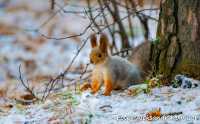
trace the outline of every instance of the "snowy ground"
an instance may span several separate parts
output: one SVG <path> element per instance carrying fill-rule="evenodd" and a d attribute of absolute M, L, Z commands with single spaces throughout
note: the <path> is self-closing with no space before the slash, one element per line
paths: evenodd
<path fill-rule="evenodd" d="M 140 93 L 134 96 L 128 95 L 126 91 L 120 92 L 113 92 L 111 96 L 104 96 L 100 93 L 95 95 L 90 94 L 89 91 L 75 93 L 67 89 L 63 89 L 63 91 L 55 94 L 48 98 L 46 102 L 42 103 L 37 103 L 30 105 L 21 105 L 20 103 L 14 102 L 9 101 L 13 107 L 4 106 L 4 109 L 0 108 L 0 124 L 42 124 L 40 123 L 47 124 L 47 123 L 54 124 L 60 124 L 62 123 L 69 124 L 73 123 L 78 124 L 86 123 L 97 124 L 130 124 L 135 123 L 144 124 L 148 123 L 159 124 L 173 124 L 177 123 L 190 124 L 200 124 L 200 95 L 199 93 L 200 87 L 188 89 L 167 87 L 163 87 L 161 88 L 154 88 L 151 94 Z M 168 116 L 168 118 L 161 118 L 157 120 L 150 121 L 146 120 L 146 114 L 159 108 L 161 109 L 161 114 L 164 114 L 176 112 L 182 112 L 182 114 L 175 116 Z M 142 87 L 145 85 L 139 85 L 131 88 L 132 89 L 138 87 Z"/>

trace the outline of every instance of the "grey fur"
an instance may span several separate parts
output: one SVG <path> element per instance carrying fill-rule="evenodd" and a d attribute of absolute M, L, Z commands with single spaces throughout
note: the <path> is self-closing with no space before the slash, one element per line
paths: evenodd
<path fill-rule="evenodd" d="M 140 75 L 140 71 L 137 65 L 130 63 L 129 61 L 118 56 L 108 56 L 108 57 L 103 63 L 96 65 L 95 64 L 95 69 L 93 70 L 93 74 L 101 83 L 102 85 L 103 79 L 103 74 L 107 72 L 111 77 L 114 88 L 115 90 L 118 86 L 119 87 L 123 89 L 128 87 L 131 83 L 133 84 L 137 82 L 141 79 Z"/>

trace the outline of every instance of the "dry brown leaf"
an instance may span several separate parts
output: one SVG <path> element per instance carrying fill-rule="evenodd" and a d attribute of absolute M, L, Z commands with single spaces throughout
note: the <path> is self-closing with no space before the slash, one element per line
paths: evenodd
<path fill-rule="evenodd" d="M 80 87 L 80 91 L 84 91 L 89 89 L 90 87 L 91 89 L 91 84 L 87 82 L 84 82 Z"/>
<path fill-rule="evenodd" d="M 159 108 L 155 110 L 147 113 L 146 116 L 146 117 L 148 121 L 152 121 L 153 120 L 161 117 L 161 109 Z"/>
<path fill-rule="evenodd" d="M 0 23 L 0 35 L 11 35 L 16 34 L 16 32 L 20 29 L 16 26 L 3 23 Z"/>
<path fill-rule="evenodd" d="M 149 88 L 155 88 L 157 86 L 159 79 L 155 78 L 153 78 L 149 80 L 148 85 Z"/>
<path fill-rule="evenodd" d="M 0 97 L 5 97 L 7 92 L 7 88 L 2 86 L 2 88 L 0 85 Z"/>
<path fill-rule="evenodd" d="M 7 112 L 14 106 L 12 104 L 6 103 L 1 105 L 0 106 L 0 110 L 4 110 L 2 111 Z"/>
<path fill-rule="evenodd" d="M 26 100 L 32 100 L 36 98 L 31 94 L 27 93 L 28 94 L 24 94 L 20 96 L 21 99 Z"/>
<path fill-rule="evenodd" d="M 17 95 L 15 99 L 15 100 L 19 103 L 23 105 L 28 105 L 33 103 L 37 100 L 33 95 L 29 93 L 24 93 L 26 94 L 22 94 L 17 97 Z"/>
<path fill-rule="evenodd" d="M 18 37 L 18 40 L 17 41 L 22 44 L 25 48 L 27 50 L 32 52 L 36 52 L 45 42 L 46 44 L 47 39 L 45 39 L 45 38 L 41 36 L 36 38 L 29 37 L 25 36 L 27 37 Z"/>
<path fill-rule="evenodd" d="M 127 91 L 127 95 L 131 96 L 135 96 L 139 93 L 139 89 L 135 88 L 133 89 L 128 89 Z"/>

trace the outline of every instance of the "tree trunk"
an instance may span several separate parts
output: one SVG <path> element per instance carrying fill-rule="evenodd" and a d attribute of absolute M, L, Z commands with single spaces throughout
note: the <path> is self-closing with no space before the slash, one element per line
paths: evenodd
<path fill-rule="evenodd" d="M 158 74 L 162 74 L 168 81 L 172 79 L 176 74 L 182 74 L 190 76 L 197 79 L 200 79 L 200 0 L 164 0 L 161 4 L 161 8 L 158 25 L 157 36 L 158 39 L 152 44 L 151 51 L 151 57 L 153 68 L 154 75 Z"/>

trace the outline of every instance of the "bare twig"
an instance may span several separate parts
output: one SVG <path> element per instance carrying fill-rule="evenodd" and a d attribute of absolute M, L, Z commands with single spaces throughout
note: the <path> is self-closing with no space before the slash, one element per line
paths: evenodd
<path fill-rule="evenodd" d="M 149 33 L 148 22 L 148 18 L 145 16 L 137 15 L 139 16 L 137 16 L 142 24 L 144 31 L 144 36 L 146 41 L 147 41 L 149 37 Z"/>
<path fill-rule="evenodd" d="M 132 38 L 134 37 L 133 27 L 132 23 L 132 19 L 130 15 L 132 15 L 129 13 L 131 13 L 129 9 L 128 10 L 129 6 L 129 1 L 127 0 L 125 0 L 126 8 L 127 13 L 129 16 L 128 17 L 128 21 L 130 33 Z M 133 2 L 134 2 L 134 1 L 133 0 Z"/>
<path fill-rule="evenodd" d="M 132 48 L 126 48 L 128 49 L 124 49 L 118 52 L 112 54 L 113 56 L 117 55 L 121 55 L 119 54 L 123 53 L 121 54 L 128 53 L 128 51 L 132 51 L 134 49 Z"/>
<path fill-rule="evenodd" d="M 119 11 L 117 4 L 115 0 L 111 0 L 112 7 L 115 9 L 113 11 L 109 5 L 109 2 L 105 0 L 104 1 L 106 2 L 104 3 L 108 10 L 112 16 L 114 21 L 116 21 L 117 25 L 118 24 L 120 36 L 121 36 L 122 44 L 122 48 L 130 48 L 130 44 L 129 43 L 127 34 L 123 24 L 120 18 Z"/>
<path fill-rule="evenodd" d="M 66 69 L 65 70 L 65 71 L 54 78 L 52 79 L 50 79 L 49 83 L 47 85 L 43 95 L 42 100 L 46 100 L 46 98 L 47 98 L 54 87 L 60 80 L 63 82 L 64 77 L 68 72 L 72 65 L 82 49 L 85 45 L 87 41 L 90 37 L 87 37 L 83 42 L 83 43 L 80 48 L 79 48 L 77 52 Z"/>
<path fill-rule="evenodd" d="M 35 95 L 35 94 L 33 90 L 34 89 L 31 89 L 28 85 L 28 80 L 27 83 L 24 82 L 21 71 L 21 64 L 19 67 L 19 79 L 21 83 L 24 87 L 32 96 L 38 100 L 40 99 Z"/>
<path fill-rule="evenodd" d="M 64 40 L 70 38 L 79 37 L 85 34 L 91 26 L 93 23 L 92 22 L 79 34 L 77 34 L 64 37 L 56 37 L 46 36 L 46 35 L 41 33 L 39 30 L 37 31 L 41 36 L 46 38 L 47 39 L 60 40 Z M 94 20 L 99 16 L 100 16 L 101 13 L 98 13 L 94 18 Z"/>
<path fill-rule="evenodd" d="M 54 10 L 55 6 L 55 0 L 51 0 L 51 10 Z"/>
<path fill-rule="evenodd" d="M 91 5 L 90 0 L 87 0 L 87 3 L 89 11 L 88 14 L 89 12 L 89 17 L 92 22 L 98 31 L 100 32 L 101 30 L 97 23 L 96 22 L 93 16 L 93 14 L 91 10 Z M 87 13 L 87 12 L 86 11 L 86 13 Z"/>
<path fill-rule="evenodd" d="M 114 37 L 115 33 L 114 30 L 112 30 L 110 26 L 108 26 L 108 30 L 112 38 L 112 44 L 110 50 L 111 48 L 111 53 L 113 53 L 113 47 L 117 52 L 117 49 L 115 41 L 115 35 Z M 103 1 L 102 0 L 98 0 L 98 3 L 101 9 L 101 11 L 104 21 L 106 25 L 109 25 L 108 19 L 106 17 L 105 12 L 103 8 Z M 114 29 L 114 24 L 113 27 Z"/>
<path fill-rule="evenodd" d="M 81 33 L 77 34 L 64 37 L 56 37 L 48 36 L 40 32 L 39 29 L 35 30 L 33 31 L 35 31 L 41 35 L 41 36 L 46 38 L 47 39 L 60 40 L 64 40 L 70 38 L 79 37 L 85 34 L 91 27 L 94 21 L 92 21 Z M 127 18 L 131 15 L 137 14 L 141 14 L 142 10 L 143 11 L 147 10 L 149 9 L 145 9 L 137 11 L 134 13 L 130 13 L 126 16 L 118 19 L 120 21 L 122 21 Z M 115 24 L 115 20 L 113 23 L 109 24 L 108 24 L 103 28 L 100 29 L 102 30 L 95 33 L 99 33 L 111 26 Z M 40 26 L 40 28 L 47 24 L 50 20 L 51 19 L 56 15 L 58 11 L 54 13 L 56 14 L 54 15 L 53 15 L 46 21 Z M 147 15 L 143 14 L 141 15 L 145 15 L 147 19 L 148 18 L 158 21 L 157 20 L 157 19 L 152 18 L 154 17 L 150 17 Z M 94 20 L 98 18 L 102 13 L 98 13 L 93 19 Z M 156 8 L 152 9 L 153 10 Z M 157 8 L 156 9 L 157 11 Z"/>
<path fill-rule="evenodd" d="M 91 63 L 87 63 L 85 69 L 85 71 L 84 69 L 80 76 L 80 80 L 81 80 L 83 76 L 87 71 L 88 67 L 90 64 Z"/>
<path fill-rule="evenodd" d="M 133 11 L 131 12 L 137 14 L 135 15 L 141 14 L 143 16 L 149 17 L 147 18 L 153 20 L 157 22 L 159 20 L 155 18 L 150 16 L 143 13 L 142 12 L 150 10 L 151 11 L 157 11 L 161 8 L 150 8 L 139 10 L 136 9 L 136 5 L 134 1 L 133 0 L 129 0 L 130 4 L 131 2 L 132 8 L 128 8 L 130 11 Z M 126 6 L 126 5 L 121 4 L 121 3 L 116 1 L 117 4 L 122 7 L 127 8 Z"/>

